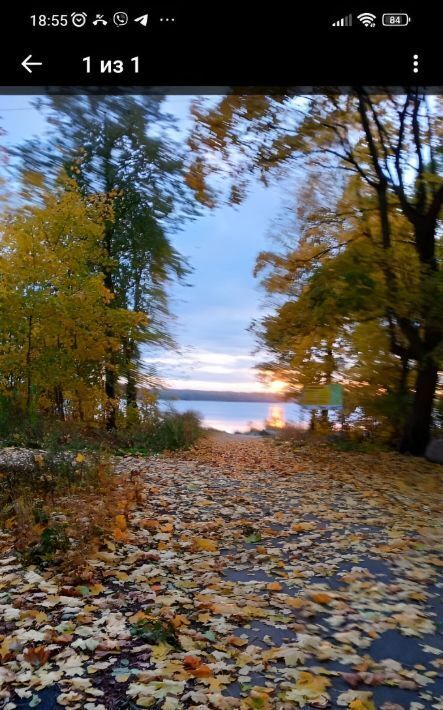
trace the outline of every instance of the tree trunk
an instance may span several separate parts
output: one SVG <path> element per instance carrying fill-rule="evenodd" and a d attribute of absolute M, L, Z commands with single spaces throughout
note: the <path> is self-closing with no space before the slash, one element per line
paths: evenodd
<path fill-rule="evenodd" d="M 400 450 L 403 454 L 407 452 L 417 456 L 423 455 L 430 438 L 430 431 L 432 420 L 432 413 L 435 393 L 438 377 L 438 367 L 433 361 L 429 359 L 419 368 L 417 376 L 415 392 L 412 409 L 405 428 L 405 432 L 400 446 Z"/>
<path fill-rule="evenodd" d="M 65 421 L 64 403 L 64 399 L 63 392 L 60 386 L 56 385 L 54 389 L 55 410 L 57 415 L 61 421 Z"/>
<path fill-rule="evenodd" d="M 321 411 L 320 420 L 322 429 L 324 429 L 328 428 L 329 424 L 328 411 L 327 409 L 322 409 Z"/>
<path fill-rule="evenodd" d="M 316 419 L 315 410 L 312 410 L 311 412 L 310 421 L 310 425 L 309 427 L 310 431 L 315 431 L 316 425 L 315 427 Z"/>
<path fill-rule="evenodd" d="M 405 430 L 400 449 L 404 453 L 408 452 L 414 455 L 423 455 L 430 438 L 430 433 L 432 422 L 432 413 L 438 378 L 438 367 L 431 354 L 442 344 L 443 332 L 440 322 L 436 322 L 436 314 L 431 314 L 425 309 L 422 315 L 424 333 L 421 357 L 417 363 L 418 370 L 415 393 L 411 412 L 406 424 Z M 424 295 L 432 292 L 433 283 L 426 285 L 426 279 L 432 276 L 438 268 L 435 258 L 435 240 L 436 218 L 434 221 L 415 225 L 415 239 L 421 265 L 424 270 L 422 274 L 422 286 Z"/>
<path fill-rule="evenodd" d="M 400 397 L 404 398 L 409 394 L 408 385 L 408 379 L 410 368 L 409 358 L 407 354 L 403 354 L 401 357 L 401 372 L 398 387 L 398 393 Z"/>
<path fill-rule="evenodd" d="M 82 399 L 78 391 L 76 391 L 78 416 L 81 422 L 84 422 L 84 411 L 83 406 Z"/>
<path fill-rule="evenodd" d="M 116 414 L 117 410 L 116 403 L 116 375 L 113 369 L 109 367 L 106 369 L 105 380 L 106 406 L 105 415 L 106 429 L 109 431 L 116 429 Z"/>
<path fill-rule="evenodd" d="M 107 354 L 107 360 L 105 366 L 105 392 L 106 396 L 105 417 L 105 426 L 108 431 L 116 430 L 117 404 L 116 392 L 117 378 L 117 357 L 111 345 Z M 104 144 L 101 152 L 102 162 L 101 168 L 105 191 L 109 195 L 115 187 L 115 172 L 112 160 L 112 156 L 114 145 L 114 139 L 106 118 L 103 126 Z M 104 284 L 110 293 L 115 297 L 114 268 L 112 261 L 113 257 L 114 223 L 110 220 L 106 220 L 105 224 L 103 245 L 110 263 L 105 266 L 104 273 Z M 112 340 L 114 334 L 110 327 L 105 334 Z M 110 309 L 116 306 L 111 300 Z"/>
<path fill-rule="evenodd" d="M 131 407 L 137 410 L 137 383 L 135 375 L 134 377 L 135 365 L 135 358 L 136 354 L 134 344 L 132 341 L 125 340 L 124 345 L 124 352 L 126 376 L 127 381 L 126 388 L 126 404 L 128 408 Z"/>
<path fill-rule="evenodd" d="M 31 314 L 28 319 L 27 349 L 26 356 L 26 414 L 29 419 L 31 408 L 32 386 L 31 360 L 32 358 L 32 337 L 33 321 L 33 317 Z"/>
<path fill-rule="evenodd" d="M 105 374 L 105 391 L 106 397 L 105 420 L 106 429 L 109 431 L 116 429 L 117 401 L 116 398 L 116 384 L 117 380 L 116 369 L 116 355 L 112 348 L 108 350 Z M 113 226 L 111 222 L 107 222 L 105 226 L 104 245 L 108 257 L 112 259 L 112 248 Z M 112 271 L 112 267 L 106 266 L 104 273 L 104 284 L 111 294 L 115 295 Z M 109 328 L 106 332 L 107 337 L 112 338 L 114 333 Z"/>
<path fill-rule="evenodd" d="M 405 413 L 410 408 L 411 404 L 410 390 L 408 384 L 410 369 L 410 361 L 406 350 L 399 355 L 401 364 L 400 376 L 397 387 L 393 391 L 400 403 L 400 407 L 397 416 L 392 418 L 392 433 L 388 441 L 392 447 L 398 450 L 404 436 L 405 430 Z"/>

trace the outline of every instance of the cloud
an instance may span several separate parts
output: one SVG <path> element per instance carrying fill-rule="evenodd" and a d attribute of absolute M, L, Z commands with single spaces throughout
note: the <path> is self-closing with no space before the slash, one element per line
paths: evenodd
<path fill-rule="evenodd" d="M 179 389 L 227 390 L 238 391 L 261 391 L 265 389 L 261 383 L 257 381 L 257 374 L 254 368 L 255 359 L 252 355 L 241 353 L 230 353 L 195 349 L 189 352 L 175 355 L 145 357 L 144 361 L 148 365 L 154 366 L 161 376 L 166 386 Z"/>
<path fill-rule="evenodd" d="M 236 382 L 229 380 L 223 383 L 218 380 L 186 379 L 168 379 L 166 383 L 169 388 L 176 389 L 189 389 L 205 391 L 217 391 L 250 392 L 256 392 L 267 391 L 262 384 L 257 382 L 251 377 L 250 381 L 246 379 L 242 381 Z"/>

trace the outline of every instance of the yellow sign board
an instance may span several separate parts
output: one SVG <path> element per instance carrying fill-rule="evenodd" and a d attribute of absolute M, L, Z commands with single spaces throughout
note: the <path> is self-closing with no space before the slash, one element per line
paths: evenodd
<path fill-rule="evenodd" d="M 337 409 L 343 407 L 343 389 L 341 385 L 337 384 L 331 384 L 327 385 L 310 385 L 305 387 L 302 393 L 300 403 L 303 407 L 310 408 Z"/>

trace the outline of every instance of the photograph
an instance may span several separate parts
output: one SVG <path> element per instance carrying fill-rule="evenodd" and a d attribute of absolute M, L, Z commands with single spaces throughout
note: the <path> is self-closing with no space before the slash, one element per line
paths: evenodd
<path fill-rule="evenodd" d="M 180 33 L 180 14 L 130 13 L 122 7 L 115 12 L 22 11 L 27 35 L 36 37 L 0 90 L 0 705 L 1 709 L 86 710 L 290 710 L 300 708 L 348 708 L 352 710 L 443 710 L 442 529 L 443 409 L 443 91 L 424 70 L 413 21 L 408 13 L 327 12 L 325 37 L 351 36 L 355 46 L 375 36 L 388 52 L 396 34 L 409 50 L 402 78 L 382 83 L 376 74 L 383 65 L 360 64 L 361 83 L 354 83 L 354 67 L 338 53 L 312 80 L 294 65 L 292 89 L 272 63 L 273 85 L 265 85 L 239 52 L 238 81 L 206 83 L 207 71 L 224 80 L 218 62 L 193 70 L 194 46 L 182 63 L 183 84 L 133 77 L 146 69 L 138 39 L 145 30 Z M 42 55 L 76 40 L 78 81 Z M 98 35 L 109 51 L 95 54 L 87 43 Z M 124 58 L 115 45 L 118 32 L 131 45 Z"/>

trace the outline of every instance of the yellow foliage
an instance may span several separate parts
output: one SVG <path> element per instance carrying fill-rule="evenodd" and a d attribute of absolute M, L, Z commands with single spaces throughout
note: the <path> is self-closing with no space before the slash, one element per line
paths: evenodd
<path fill-rule="evenodd" d="M 86 200 L 73 181 L 61 176 L 56 190 L 50 191 L 45 188 L 40 175 L 31 174 L 27 186 L 32 194 L 37 188 L 40 199 L 6 215 L 1 226 L 2 236 L 0 250 L 0 394 L 8 392 L 10 377 L 15 381 L 15 395 L 25 403 L 28 389 L 32 392 L 35 406 L 43 412 L 52 410 L 56 402 L 55 392 L 59 392 L 77 418 L 96 420 L 104 405 L 103 372 L 110 353 L 119 349 L 123 338 L 138 339 L 147 322 L 144 314 L 131 312 L 122 308 L 109 307 L 113 295 L 105 284 L 106 269 L 109 265 L 103 246 L 105 222 L 112 220 L 112 209 L 105 196 L 97 195 Z M 80 464 L 83 460 L 80 453 L 76 459 Z"/>
<path fill-rule="evenodd" d="M 118 529 L 122 531 L 126 531 L 127 527 L 127 522 L 125 516 L 120 514 L 115 517 L 115 524 Z"/>
<path fill-rule="evenodd" d="M 199 537 L 193 539 L 193 548 L 198 551 L 216 552 L 218 549 L 217 543 L 212 540 L 204 538 L 197 538 Z"/>

